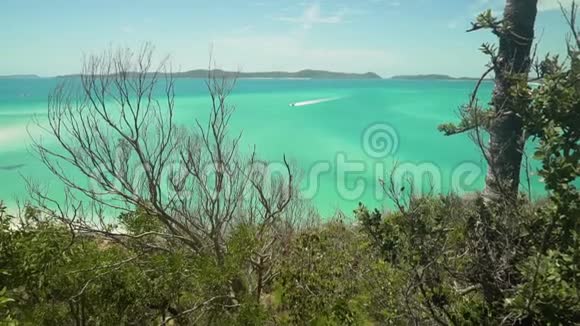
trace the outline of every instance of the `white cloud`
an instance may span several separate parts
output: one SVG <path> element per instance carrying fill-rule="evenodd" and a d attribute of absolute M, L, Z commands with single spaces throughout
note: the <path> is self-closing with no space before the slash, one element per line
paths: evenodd
<path fill-rule="evenodd" d="M 539 11 L 543 11 L 560 10 L 560 4 L 562 4 L 565 8 L 569 8 L 574 0 L 539 0 L 538 3 L 538 9 Z"/>
<path fill-rule="evenodd" d="M 301 16 L 297 17 L 277 17 L 278 20 L 287 22 L 296 23 L 302 25 L 304 29 L 309 29 L 313 26 L 317 24 L 337 24 L 342 22 L 344 17 L 347 12 L 347 9 L 342 9 L 330 15 L 322 15 L 321 10 L 319 3 L 313 3 L 305 8 Z"/>
<path fill-rule="evenodd" d="M 249 2 L 250 5 L 256 7 L 263 7 L 268 5 L 268 2 L 264 1 L 256 1 L 252 2 Z"/>
<path fill-rule="evenodd" d="M 538 11 L 542 12 L 545 11 L 560 10 L 560 2 L 565 8 L 569 8 L 574 0 L 538 0 Z M 473 7 L 474 7 L 476 11 L 480 11 L 484 9 L 490 8 L 498 14 L 501 14 L 505 5 L 505 0 L 477 0 L 477 1 Z"/>
<path fill-rule="evenodd" d="M 233 30 L 232 33 L 235 34 L 246 34 L 249 32 L 253 31 L 254 27 L 254 26 L 247 24 L 249 25 L 244 25 Z"/>
<path fill-rule="evenodd" d="M 240 69 L 244 71 L 269 71 L 273 70 L 296 71 L 307 68 L 349 72 L 366 72 L 370 71 L 381 73 L 393 66 L 396 61 L 391 54 L 382 49 L 362 48 L 351 48 L 329 47 L 315 45 L 310 47 L 300 36 L 275 36 L 250 36 L 230 37 L 214 40 L 214 52 L 219 65 L 225 69 Z"/>
<path fill-rule="evenodd" d="M 538 0 L 538 11 L 542 12 L 545 11 L 560 10 L 560 2 L 565 8 L 569 8 L 573 1 L 574 0 Z M 491 7 L 495 9 L 496 11 L 501 12 L 505 5 L 505 1 L 501 0 L 479 0 L 478 8 Z"/>
<path fill-rule="evenodd" d="M 131 25 L 124 25 L 121 27 L 121 31 L 126 34 L 133 34 L 135 32 L 135 28 Z"/>
<path fill-rule="evenodd" d="M 387 6 L 394 7 L 399 7 L 401 6 L 401 2 L 397 0 L 388 0 L 390 1 L 382 0 L 370 0 L 370 3 L 375 4 L 379 4 L 386 3 Z"/>

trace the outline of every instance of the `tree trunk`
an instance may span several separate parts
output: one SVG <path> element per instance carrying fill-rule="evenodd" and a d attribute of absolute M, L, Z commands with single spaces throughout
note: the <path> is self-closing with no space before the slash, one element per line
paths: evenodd
<path fill-rule="evenodd" d="M 530 54 L 534 37 L 534 26 L 537 13 L 537 0 L 507 0 L 504 12 L 503 28 L 499 32 L 500 44 L 497 58 L 494 63 L 495 81 L 492 103 L 495 116 L 490 125 L 490 140 L 487 152 L 488 168 L 484 193 L 485 197 L 494 201 L 508 199 L 513 199 L 517 197 L 520 179 L 520 171 L 525 140 L 523 134 L 522 121 L 515 113 L 523 103 L 508 93 L 514 82 L 511 77 L 515 74 L 523 75 L 527 78 L 531 64 Z"/>

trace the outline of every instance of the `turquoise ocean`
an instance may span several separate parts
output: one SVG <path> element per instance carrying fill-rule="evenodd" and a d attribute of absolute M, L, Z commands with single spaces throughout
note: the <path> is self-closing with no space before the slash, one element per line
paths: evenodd
<path fill-rule="evenodd" d="M 388 201 L 381 195 L 380 182 L 396 163 L 417 180 L 421 188 L 433 187 L 436 192 L 471 192 L 483 189 L 486 168 L 480 152 L 466 135 L 446 137 L 436 129 L 440 123 L 457 121 L 457 111 L 461 104 L 467 102 L 475 81 L 383 80 L 294 80 L 240 79 L 229 101 L 236 109 L 231 121 L 231 136 L 242 133 L 242 151 L 254 145 L 260 159 L 280 163 L 284 155 L 301 170 L 303 193 L 323 215 L 328 216 L 340 209 L 350 216 L 360 201 L 372 207 L 389 206 Z M 31 147 L 31 137 L 44 137 L 35 120 L 42 125 L 46 118 L 48 93 L 60 82 L 55 78 L 0 79 L 0 197 L 9 207 L 27 199 L 25 177 L 45 186 L 49 194 L 57 198 L 63 194 L 58 181 L 36 157 Z M 209 99 L 202 79 L 178 79 L 176 86 L 176 123 L 194 128 L 196 119 L 207 122 Z M 542 196 L 543 186 L 538 178 L 532 176 L 531 192 L 534 197 Z M 483 101 L 489 100 L 493 83 L 484 83 L 481 92 Z"/>

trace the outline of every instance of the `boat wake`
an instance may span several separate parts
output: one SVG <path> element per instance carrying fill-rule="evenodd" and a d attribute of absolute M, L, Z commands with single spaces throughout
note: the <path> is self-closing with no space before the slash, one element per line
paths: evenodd
<path fill-rule="evenodd" d="M 341 99 L 341 97 L 334 97 L 332 98 L 324 98 L 312 100 L 305 101 L 293 103 L 290 103 L 289 106 L 294 107 L 299 107 L 313 105 L 322 103 L 327 102 L 333 101 Z"/>

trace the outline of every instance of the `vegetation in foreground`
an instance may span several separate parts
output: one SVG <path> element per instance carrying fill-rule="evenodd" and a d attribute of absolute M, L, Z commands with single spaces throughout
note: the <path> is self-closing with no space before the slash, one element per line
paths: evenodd
<path fill-rule="evenodd" d="M 371 325 L 375 324 L 416 325 L 572 325 L 580 323 L 580 247 L 578 242 L 580 199 L 575 183 L 579 174 L 580 90 L 578 43 L 570 44 L 569 63 L 565 65 L 551 57 L 538 64 L 544 83 L 532 91 L 527 84 L 527 68 L 501 77 L 511 111 L 497 107 L 485 112 L 472 101 L 465 109 L 462 124 L 441 127 L 449 134 L 471 128 L 477 141 L 481 129 L 502 135 L 495 112 L 509 114 L 509 123 L 521 123 L 521 133 L 537 139 L 536 154 L 549 195 L 545 200 L 530 203 L 522 194 L 513 196 L 513 172 L 503 163 L 501 173 L 489 176 L 490 194 L 468 199 L 457 196 L 421 196 L 386 179 L 385 189 L 397 209 L 385 213 L 360 205 L 354 212 L 356 224 L 343 217 L 321 222 L 296 191 L 296 174 L 285 159 L 285 177 L 269 179 L 256 154 L 244 155 L 237 150 L 238 138 L 228 138 L 227 125 L 233 111 L 226 101 L 233 84 L 210 75 L 208 87 L 212 102 L 208 124 L 198 123 L 195 131 L 181 129 L 172 122 L 173 81 L 165 75 L 160 79 L 152 72 L 150 47 L 139 52 L 123 51 L 90 59 L 81 78 L 81 93 L 63 86 L 53 92 L 49 105 L 50 130 L 62 149 L 56 152 L 38 142 L 35 147 L 41 159 L 68 187 L 66 204 L 54 202 L 31 184 L 32 203 L 19 216 L 11 216 L 0 206 L 0 320 L 6 325 L 230 325 Z M 475 25 L 502 34 L 510 28 L 484 13 Z M 67 178 L 67 168 L 76 168 L 93 182 L 90 188 Z M 102 217 L 113 210 L 122 212 L 114 220 Z M 129 167 L 140 166 L 143 174 L 137 179 Z M 511 154 L 496 148 L 484 156 Z M 489 162 L 513 162 L 508 158 L 492 157 Z M 488 46 L 483 50 L 497 59 L 494 49 Z M 574 28 L 575 6 L 568 17 Z M 164 101 L 157 100 L 160 82 Z M 161 107 L 171 114 L 158 115 Z"/>

